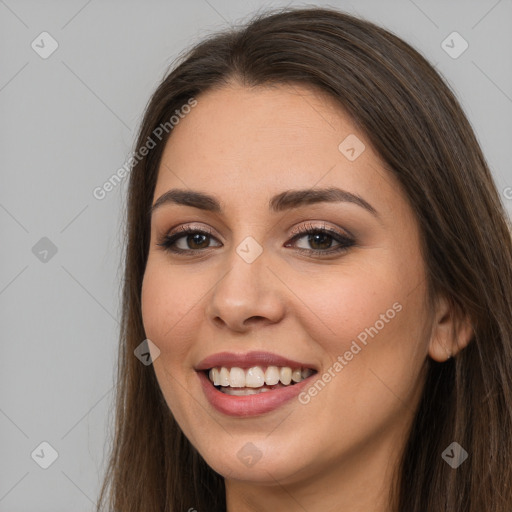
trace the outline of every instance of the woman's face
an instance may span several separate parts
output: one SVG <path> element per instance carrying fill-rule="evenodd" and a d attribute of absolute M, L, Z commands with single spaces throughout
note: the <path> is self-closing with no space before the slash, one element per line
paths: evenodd
<path fill-rule="evenodd" d="M 386 171 L 365 137 L 332 100 L 300 86 L 258 87 L 254 88 L 232 85 L 197 97 L 197 104 L 173 129 L 161 162 L 153 203 L 170 190 L 212 196 L 212 201 L 171 200 L 161 203 L 152 213 L 150 249 L 142 289 L 142 312 L 146 335 L 161 351 L 153 366 L 164 396 L 181 429 L 210 466 L 227 479 L 274 484 L 309 482 L 319 474 L 364 471 L 369 482 L 381 475 L 404 441 L 423 384 L 424 364 L 429 348 L 431 318 L 427 315 L 425 270 L 420 251 L 418 228 L 411 209 L 392 175 Z M 224 385 L 222 392 L 205 377 L 211 367 L 226 367 L 213 377 Z M 157 245 L 178 232 L 178 238 L 167 248 Z M 240 396 L 243 379 L 254 394 Z M 326 188 L 344 191 L 335 193 L 322 198 Z M 271 384 L 261 393 L 262 379 Z M 296 380 L 304 380 L 286 385 L 291 375 Z M 183 234 L 182 227 L 199 233 Z"/>

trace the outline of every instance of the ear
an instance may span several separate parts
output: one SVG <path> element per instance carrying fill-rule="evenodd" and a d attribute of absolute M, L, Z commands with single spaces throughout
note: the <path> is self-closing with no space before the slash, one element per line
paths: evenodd
<path fill-rule="evenodd" d="M 455 355 L 469 344 L 474 335 L 474 331 L 470 319 L 457 308 L 453 302 L 448 300 L 444 297 L 438 297 L 437 302 L 436 309 L 433 321 L 431 337 L 429 347 L 429 354 L 431 358 L 438 362 L 444 362 Z"/>

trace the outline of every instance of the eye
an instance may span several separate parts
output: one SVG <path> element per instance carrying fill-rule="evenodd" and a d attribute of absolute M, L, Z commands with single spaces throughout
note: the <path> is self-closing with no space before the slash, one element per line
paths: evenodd
<path fill-rule="evenodd" d="M 284 245 L 288 248 L 293 241 L 296 249 L 300 252 L 315 256 L 330 255 L 340 253 L 355 245 L 355 240 L 345 234 L 332 229 L 326 228 L 325 224 L 321 227 L 316 227 L 311 224 L 307 224 L 294 230 L 292 239 Z M 203 251 L 212 247 L 210 244 L 212 240 L 217 242 L 217 247 L 223 245 L 213 237 L 210 230 L 195 228 L 188 226 L 182 226 L 174 233 L 165 235 L 157 245 L 164 248 L 165 251 L 176 254 L 189 254 L 195 252 Z M 310 246 L 310 248 L 298 247 L 295 242 L 302 240 L 300 239 L 305 239 L 305 244 Z"/>
<path fill-rule="evenodd" d="M 184 253 L 195 252 L 209 248 L 209 243 L 210 239 L 214 239 L 210 231 L 186 226 L 181 226 L 176 233 L 169 235 L 165 235 L 162 240 L 157 245 L 162 247 L 167 251 L 173 253 Z"/>
<path fill-rule="evenodd" d="M 321 227 L 316 227 L 311 224 L 307 224 L 297 228 L 291 241 L 295 241 L 305 239 L 305 244 L 312 248 L 297 247 L 299 252 L 317 256 L 327 255 L 340 253 L 346 251 L 350 247 L 355 245 L 355 240 L 347 235 L 334 229 L 326 228 L 324 223 Z M 338 244 L 333 246 L 333 242 Z"/>

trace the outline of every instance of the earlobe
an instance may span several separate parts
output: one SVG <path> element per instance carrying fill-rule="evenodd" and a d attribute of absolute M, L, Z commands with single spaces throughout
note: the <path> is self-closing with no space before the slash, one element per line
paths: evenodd
<path fill-rule="evenodd" d="M 429 345 L 429 354 L 432 359 L 438 362 L 444 362 L 456 355 L 469 344 L 474 335 L 472 324 L 468 316 L 466 315 L 450 301 L 443 297 L 438 300 L 438 306 L 433 320 L 434 324 L 432 329 L 432 333 Z"/>

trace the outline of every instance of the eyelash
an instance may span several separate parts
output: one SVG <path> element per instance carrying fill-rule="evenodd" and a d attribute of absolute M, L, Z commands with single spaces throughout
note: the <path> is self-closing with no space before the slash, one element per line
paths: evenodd
<path fill-rule="evenodd" d="M 330 236 L 336 242 L 340 244 L 334 248 L 316 250 L 312 249 L 296 248 L 300 253 L 318 257 L 346 252 L 351 247 L 355 245 L 355 241 L 351 238 L 334 230 L 324 227 L 316 227 L 311 224 L 307 224 L 296 229 L 293 234 L 290 242 L 295 241 L 307 235 L 321 234 Z M 202 249 L 181 249 L 173 248 L 173 244 L 180 239 L 191 234 L 198 234 L 213 238 L 211 230 L 192 228 L 185 226 L 181 226 L 177 232 L 171 235 L 164 235 L 161 240 L 157 245 L 161 247 L 167 252 L 175 254 L 188 254 L 207 250 L 210 248 Z"/>

